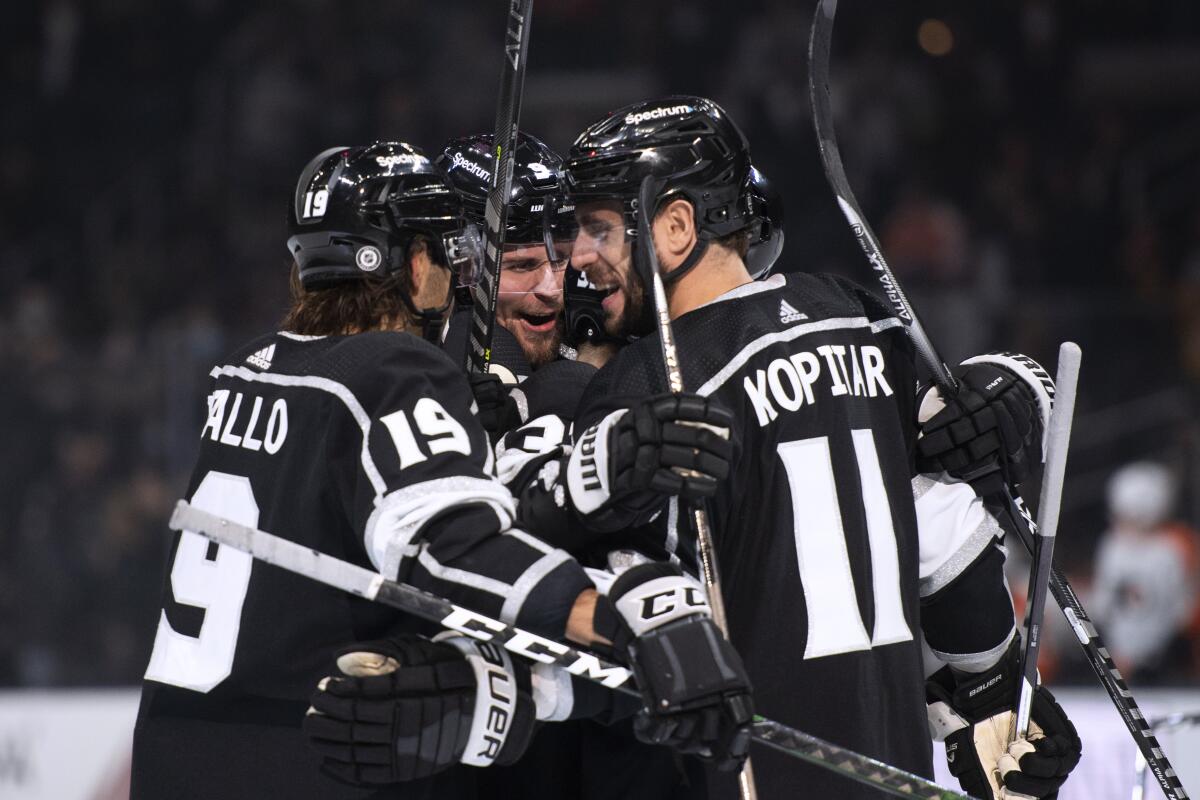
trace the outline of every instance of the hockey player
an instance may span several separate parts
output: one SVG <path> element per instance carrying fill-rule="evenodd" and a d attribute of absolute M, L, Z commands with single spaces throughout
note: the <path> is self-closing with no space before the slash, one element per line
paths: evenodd
<path fill-rule="evenodd" d="M 519 132 L 513 156 L 513 190 L 510 197 L 496 308 L 496 322 L 515 337 L 531 371 L 559 357 L 562 337 L 563 279 L 573 235 L 574 213 L 562 201 L 562 158 L 536 137 Z M 482 231 L 485 224 L 485 207 L 495 161 L 489 134 L 449 140 L 434 162 L 444 170 L 463 202 L 468 219 Z M 461 350 L 465 361 L 465 335 Z"/>
<path fill-rule="evenodd" d="M 968 791 L 980 797 L 1052 797 L 1080 756 L 1079 738 L 1048 690 L 1037 690 L 1030 739 L 1007 745 L 1019 642 L 1002 570 L 1001 529 L 969 486 L 947 477 L 914 474 L 918 432 L 913 351 L 890 308 L 851 282 L 829 276 L 792 274 L 754 283 L 743 261 L 754 208 L 747 190 L 750 165 L 745 139 L 726 114 L 711 101 L 695 97 L 670 97 L 617 110 L 583 131 L 567 158 L 568 189 L 581 228 L 571 259 L 601 291 L 610 334 L 644 334 L 603 369 L 588 389 L 576 420 L 577 446 L 563 467 L 563 507 L 597 536 L 641 539 L 636 548 L 696 568 L 696 551 L 685 502 L 630 504 L 609 495 L 626 477 L 590 457 L 599 442 L 640 441 L 644 417 L 624 410 L 634 398 L 658 395 L 667 386 L 647 293 L 649 266 L 635 251 L 638 214 L 647 213 L 664 278 L 684 385 L 733 410 L 734 468 L 708 505 L 716 539 L 732 641 L 746 661 L 762 714 L 926 776 L 932 773 L 921 643 L 944 665 L 928 684 L 930 725 L 947 740 L 954 771 Z M 921 459 L 979 474 L 981 459 L 1014 471 L 1032 462 L 1042 439 L 1035 398 L 1045 390 L 1015 362 L 992 358 L 959 369 L 964 391 L 928 424 L 933 443 Z M 879 794 L 763 749 L 754 751 L 760 797 L 875 797 Z M 710 797 L 734 798 L 733 777 L 710 772 Z M 636 207 L 644 177 L 655 180 L 656 207 Z"/>
<path fill-rule="evenodd" d="M 452 299 L 454 270 L 469 280 L 479 257 L 456 194 L 424 154 L 403 142 L 323 151 L 305 168 L 289 205 L 294 299 L 281 331 L 256 338 L 215 367 L 198 462 L 187 492 L 191 504 L 379 571 L 543 635 L 610 647 L 641 674 L 647 724 L 680 748 L 709 750 L 734 762 L 744 753 L 750 698 L 737 654 L 712 632 L 706 608 L 695 603 L 654 621 L 633 612 L 652 583 L 687 589 L 687 578 L 643 571 L 601 599 L 576 561 L 513 527 L 513 497 L 490 475 L 492 457 L 459 367 L 435 346 Z M 436 643 L 414 635 L 417 625 L 392 611 L 271 567 L 187 531 L 174 539 L 156 640 L 145 678 L 134 743 L 132 797 L 361 797 L 398 795 L 394 780 L 424 779 L 452 763 L 501 764 L 520 755 L 537 713 L 530 671 L 500 650 L 460 636 Z M 470 797 L 471 771 L 458 770 L 405 786 L 404 797 Z M 657 663 L 670 651 L 684 652 L 689 659 L 674 685 L 658 680 Z M 715 468 L 696 494 L 715 485 L 724 455 L 719 446 L 705 448 Z M 539 693 L 540 704 L 554 706 L 553 681 Z M 726 419 L 716 411 L 698 415 L 718 427 Z M 660 451 L 662 470 L 674 465 L 672 454 Z M 339 651 L 335 676 L 322 681 Z M 634 494 L 657 489 L 641 483 Z"/>

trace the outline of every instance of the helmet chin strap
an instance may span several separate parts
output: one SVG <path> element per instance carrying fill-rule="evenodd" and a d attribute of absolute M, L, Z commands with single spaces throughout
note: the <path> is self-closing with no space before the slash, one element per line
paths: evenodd
<path fill-rule="evenodd" d="M 401 293 L 401 299 L 409 311 L 416 319 L 421 328 L 422 338 L 431 343 L 440 346 L 443 338 L 443 330 L 448 320 L 448 313 L 453 302 L 455 289 L 453 280 L 451 280 L 447 293 L 446 300 L 440 307 L 432 307 L 421 309 L 417 309 L 412 299 L 407 293 Z"/>
<path fill-rule="evenodd" d="M 702 235 L 697 238 L 696 243 L 689 254 L 685 258 L 680 265 L 670 272 L 661 274 L 664 287 L 669 287 L 682 278 L 696 266 L 707 250 L 709 243 L 708 237 Z"/>

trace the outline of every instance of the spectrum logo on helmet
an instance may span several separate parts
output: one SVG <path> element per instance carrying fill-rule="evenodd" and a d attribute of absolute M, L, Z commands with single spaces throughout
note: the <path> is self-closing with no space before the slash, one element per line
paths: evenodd
<path fill-rule="evenodd" d="M 636 113 L 632 113 L 625 116 L 624 120 L 626 124 L 639 124 L 646 120 L 654 120 L 669 116 L 674 116 L 688 113 L 692 113 L 695 109 L 689 105 L 677 105 L 677 106 L 658 108 Z"/>
<path fill-rule="evenodd" d="M 466 158 L 460 153 L 454 153 L 452 159 L 453 165 L 474 175 L 484 181 L 490 181 L 491 177 L 490 172 L 482 166 Z"/>
<path fill-rule="evenodd" d="M 423 156 L 412 154 L 395 154 L 386 156 L 377 156 L 375 159 L 378 165 L 385 168 L 401 164 L 419 164 L 427 160 Z"/>

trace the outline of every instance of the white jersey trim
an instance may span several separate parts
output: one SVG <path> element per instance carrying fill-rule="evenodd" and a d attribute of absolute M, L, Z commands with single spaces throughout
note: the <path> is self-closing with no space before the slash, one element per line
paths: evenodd
<path fill-rule="evenodd" d="M 506 488 L 496 480 L 460 475 L 434 479 L 414 484 L 395 490 L 379 500 L 367 521 L 364 531 L 364 546 L 374 566 L 384 575 L 394 576 L 399 572 L 400 562 L 422 527 L 431 519 L 449 508 L 474 504 L 486 505 L 497 515 L 500 531 L 509 527 L 515 517 L 515 502 Z"/>
<path fill-rule="evenodd" d="M 321 335 L 303 335 L 287 331 L 277 331 L 278 335 L 297 341 L 302 342 L 315 341 L 323 339 L 328 337 Z"/>
<path fill-rule="evenodd" d="M 919 475 L 911 479 L 919 541 L 919 593 L 922 598 L 928 597 L 950 584 L 965 570 L 994 542 L 1002 539 L 1003 531 L 997 520 L 986 510 L 982 501 L 968 484 L 951 479 L 944 472 L 940 475 Z"/>
<path fill-rule="evenodd" d="M 769 291 L 777 290 L 786 286 L 786 279 L 783 273 L 772 276 L 764 280 L 754 280 L 736 287 L 713 299 L 699 306 L 694 310 L 719 303 Z"/>
<path fill-rule="evenodd" d="M 514 583 L 503 604 L 500 614 L 501 620 L 512 624 L 517 619 L 530 592 L 538 585 L 555 569 L 562 564 L 572 560 L 571 556 L 560 550 L 551 550 L 526 569 Z M 514 532 L 510 531 L 503 535 L 509 535 Z"/>
<path fill-rule="evenodd" d="M 377 502 L 386 490 L 386 483 L 370 455 L 369 440 L 371 421 L 369 416 L 350 390 L 345 385 L 329 379 L 315 376 L 297 376 L 272 373 L 260 373 L 241 366 L 223 366 L 214 368 L 209 375 L 215 379 L 224 375 L 248 381 L 284 386 L 312 388 L 332 394 L 342 401 L 360 428 L 362 435 L 361 462 L 364 470 L 374 489 Z"/>
<path fill-rule="evenodd" d="M 872 323 L 865 317 L 839 317 L 799 324 L 782 331 L 767 334 L 749 343 L 722 368 L 704 383 L 696 392 L 701 395 L 707 396 L 718 390 L 731 377 L 752 357 L 773 344 L 790 341 L 809 334 L 832 330 L 869 328 L 873 334 L 904 324 L 899 318 L 889 317 Z"/>

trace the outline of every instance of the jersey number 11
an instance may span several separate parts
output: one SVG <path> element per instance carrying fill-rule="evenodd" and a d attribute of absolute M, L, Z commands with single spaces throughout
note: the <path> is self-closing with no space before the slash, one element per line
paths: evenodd
<path fill-rule="evenodd" d="M 796 552 L 808 615 L 808 630 L 804 659 L 817 658 L 911 640 L 913 636 L 904 617 L 896 538 L 874 438 L 869 428 L 851 431 L 865 509 L 873 580 L 874 629 L 869 636 L 862 620 L 852 576 L 827 436 L 780 443 L 777 450 L 788 475 L 792 501 Z"/>

